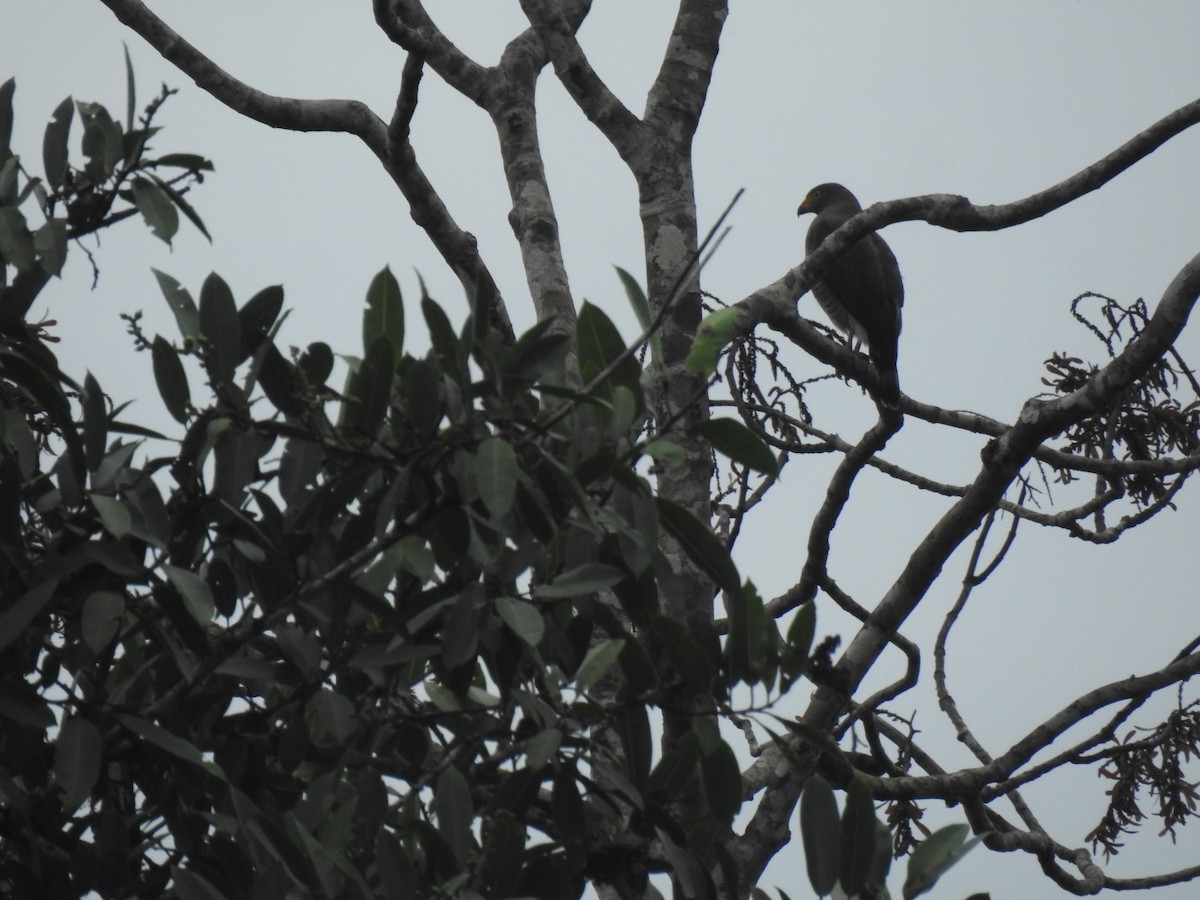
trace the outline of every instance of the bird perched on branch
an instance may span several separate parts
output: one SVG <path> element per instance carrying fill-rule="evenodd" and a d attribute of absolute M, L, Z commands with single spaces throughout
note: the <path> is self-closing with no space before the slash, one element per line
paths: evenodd
<path fill-rule="evenodd" d="M 813 292 L 820 306 L 833 324 L 849 336 L 852 348 L 859 343 L 866 344 L 880 383 L 879 400 L 890 409 L 898 407 L 897 343 L 901 328 L 901 308 L 903 304 L 903 285 L 897 261 L 890 248 L 877 233 L 871 233 L 850 247 L 848 251 L 825 269 Z M 825 183 L 810 189 L 796 214 L 815 213 L 816 217 L 806 234 L 806 254 L 811 254 L 825 238 L 862 209 L 854 195 L 841 184 Z"/>

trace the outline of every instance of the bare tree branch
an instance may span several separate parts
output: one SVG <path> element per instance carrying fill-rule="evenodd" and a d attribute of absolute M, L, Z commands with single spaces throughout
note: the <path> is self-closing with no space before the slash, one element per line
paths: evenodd
<path fill-rule="evenodd" d="M 411 146 L 404 142 L 398 148 L 389 142 L 387 126 L 365 104 L 354 100 L 306 100 L 269 95 L 238 80 L 181 37 L 138 0 L 101 0 L 116 16 L 213 97 L 236 112 L 271 127 L 297 131 L 343 132 L 359 137 L 379 159 L 408 202 L 414 221 L 423 228 L 443 258 L 469 290 L 488 289 L 499 299 L 495 283 L 478 253 L 474 238 L 460 229 L 417 164 Z"/>

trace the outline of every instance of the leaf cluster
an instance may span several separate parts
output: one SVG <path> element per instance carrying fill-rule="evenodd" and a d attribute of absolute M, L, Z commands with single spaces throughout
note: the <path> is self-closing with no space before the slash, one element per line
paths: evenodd
<path fill-rule="evenodd" d="M 1129 387 L 1113 407 L 1070 427 L 1065 433 L 1064 451 L 1091 457 L 1133 461 L 1165 460 L 1175 454 L 1194 454 L 1200 447 L 1200 388 L 1190 367 L 1174 348 L 1154 363 L 1146 375 Z M 1121 346 L 1139 335 L 1150 321 L 1146 304 L 1140 300 L 1128 305 L 1092 292 L 1074 298 L 1071 313 L 1105 346 L 1109 356 L 1114 357 Z M 1098 367 L 1066 353 L 1055 353 L 1045 364 L 1049 375 L 1041 381 L 1061 396 L 1084 388 Z M 1141 509 L 1164 497 L 1177 479 L 1153 472 L 1138 472 L 1124 476 L 1118 484 Z M 1089 316 L 1082 309 L 1087 301 L 1100 301 L 1100 307 Z M 1076 477 L 1067 469 L 1059 469 L 1059 480 L 1068 483 Z"/>
<path fill-rule="evenodd" d="M 709 528 L 687 510 L 655 496 L 637 467 L 648 447 L 631 436 L 645 407 L 640 366 L 598 307 L 584 306 L 573 342 L 541 323 L 509 344 L 488 325 L 482 301 L 459 329 L 431 297 L 418 300 L 433 346 L 419 357 L 405 350 L 404 303 L 396 279 L 385 268 L 367 288 L 361 355 L 339 357 L 321 341 L 288 353 L 278 342 L 285 294 L 270 286 L 240 304 L 220 276 L 209 276 L 197 296 L 164 272 L 156 274 L 179 335 L 146 337 L 157 391 L 181 433 L 173 439 L 125 420 L 91 375 L 76 385 L 40 342 L 5 351 L 14 391 L 0 399 L 5 430 L 0 447 L 0 668 L 0 780 L 7 802 L 0 820 L 0 887 L 17 895 L 182 896 L 578 896 L 587 880 L 670 869 L 705 896 L 714 868 L 732 866 L 721 843 L 741 802 L 738 762 L 709 717 L 655 762 L 650 723 L 651 710 L 688 691 L 724 702 L 735 684 L 793 680 L 804 670 L 813 623 L 783 640 Z M 724 592 L 734 629 L 723 647 L 711 626 L 679 623 L 661 613 L 677 582 L 659 545 L 669 532 Z M 62 452 L 54 458 L 29 430 L 24 403 L 50 415 Z M 764 451 L 735 428 L 717 429 L 720 446 L 761 464 Z M 705 814 L 683 818 L 674 804 L 684 784 L 700 783 Z M 564 359 L 571 350 L 585 378 L 608 373 L 585 392 L 566 387 Z"/>

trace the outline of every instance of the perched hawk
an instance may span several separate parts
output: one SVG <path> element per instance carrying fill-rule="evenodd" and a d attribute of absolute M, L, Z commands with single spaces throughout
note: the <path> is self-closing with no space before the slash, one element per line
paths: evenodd
<path fill-rule="evenodd" d="M 859 343 L 867 345 L 870 358 L 880 379 L 880 399 L 889 409 L 898 407 L 897 343 L 901 327 L 901 308 L 903 304 L 903 285 L 897 261 L 889 247 L 877 233 L 872 233 L 855 244 L 826 270 L 812 290 L 819 304 L 832 323 L 847 334 L 853 346 Z M 825 238 L 862 209 L 854 195 L 841 184 L 826 183 L 810 189 L 796 214 L 815 213 L 816 217 L 806 234 L 806 253 L 812 253 Z"/>

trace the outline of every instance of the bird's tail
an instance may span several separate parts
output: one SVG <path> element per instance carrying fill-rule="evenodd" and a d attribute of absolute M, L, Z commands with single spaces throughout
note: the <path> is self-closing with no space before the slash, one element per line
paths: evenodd
<path fill-rule="evenodd" d="M 879 401 L 889 409 L 899 409 L 900 391 L 898 379 L 897 362 L 895 356 L 885 359 L 881 359 L 872 354 L 872 361 L 879 379 Z"/>

